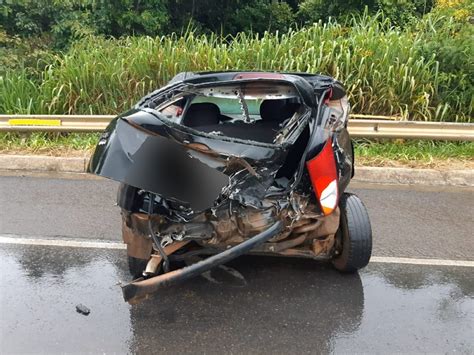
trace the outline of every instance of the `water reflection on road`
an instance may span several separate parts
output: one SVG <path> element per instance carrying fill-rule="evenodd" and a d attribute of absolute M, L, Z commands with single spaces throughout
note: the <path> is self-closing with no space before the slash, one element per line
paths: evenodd
<path fill-rule="evenodd" d="M 243 257 L 228 264 L 228 268 L 220 268 L 205 277 L 200 277 L 174 288 L 166 289 L 142 304 L 131 306 L 123 302 L 117 280 L 128 280 L 124 251 L 51 247 L 2 245 L 0 249 L 0 338 L 2 352 L 91 353 L 164 352 L 300 353 L 355 352 L 469 352 L 473 350 L 474 288 L 472 269 L 464 268 L 372 264 L 359 275 L 341 275 L 327 266 L 306 260 L 253 257 Z M 74 307 L 80 302 L 91 309 L 89 317 L 77 314 Z"/>

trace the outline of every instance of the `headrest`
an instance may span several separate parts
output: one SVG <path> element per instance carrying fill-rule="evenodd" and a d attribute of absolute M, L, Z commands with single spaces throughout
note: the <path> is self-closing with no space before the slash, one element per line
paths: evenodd
<path fill-rule="evenodd" d="M 291 103 L 284 99 L 283 100 L 266 100 L 261 103 L 260 110 L 260 115 L 263 121 L 272 121 L 281 122 L 290 117 L 297 111 L 298 104 Z"/>
<path fill-rule="evenodd" d="M 220 111 L 218 105 L 211 103 L 195 103 L 190 106 L 185 115 L 183 119 L 183 125 L 190 127 L 195 127 L 199 126 L 208 125 L 218 124 L 219 122 Z"/>

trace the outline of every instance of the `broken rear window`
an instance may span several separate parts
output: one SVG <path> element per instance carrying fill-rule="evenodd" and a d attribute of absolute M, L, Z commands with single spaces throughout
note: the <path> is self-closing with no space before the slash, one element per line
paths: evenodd
<path fill-rule="evenodd" d="M 181 92 L 156 108 L 168 119 L 174 122 L 211 135 L 231 137 L 267 143 L 280 143 L 293 131 L 298 127 L 301 116 L 306 112 L 305 106 L 301 104 L 301 98 L 293 86 L 284 84 L 256 82 L 252 83 L 241 83 L 237 85 L 232 85 L 198 88 Z"/>

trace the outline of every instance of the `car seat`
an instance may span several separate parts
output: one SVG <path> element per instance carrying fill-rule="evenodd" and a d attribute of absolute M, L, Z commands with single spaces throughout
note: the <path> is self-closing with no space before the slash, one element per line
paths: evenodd
<path fill-rule="evenodd" d="M 267 123 L 275 128 L 278 128 L 280 124 L 290 117 L 296 112 L 298 104 L 291 103 L 284 99 L 283 100 L 279 99 L 280 100 L 265 100 L 261 103 L 260 110 L 260 115 L 262 119 L 261 123 Z"/>
<path fill-rule="evenodd" d="M 184 126 L 191 127 L 195 127 L 217 125 L 219 122 L 220 112 L 219 108 L 216 104 L 210 103 L 195 103 L 191 104 L 184 116 L 182 123 Z"/>

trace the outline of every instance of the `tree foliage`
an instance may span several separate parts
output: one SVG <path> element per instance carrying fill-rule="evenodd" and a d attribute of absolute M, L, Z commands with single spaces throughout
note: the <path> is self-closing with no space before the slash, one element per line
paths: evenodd
<path fill-rule="evenodd" d="M 367 113 L 396 113 L 421 119 L 433 119 L 471 121 L 474 104 L 474 23 L 474 3 L 469 0 L 335 0 L 328 2 L 321 0 L 29 0 L 0 0 L 0 111 L 11 112 L 104 112 L 122 109 L 135 100 L 136 96 L 155 88 L 178 70 L 260 69 L 275 70 L 317 71 L 336 76 L 347 83 L 356 111 Z"/>
<path fill-rule="evenodd" d="M 250 31 L 261 34 L 266 31 L 284 31 L 294 26 L 320 21 L 327 21 L 330 17 L 339 19 L 361 13 L 367 8 L 369 12 L 384 11 L 398 25 L 402 26 L 414 18 L 419 17 L 432 8 L 432 0 L 334 0 L 330 2 L 319 0 L 230 0 L 217 1 L 211 0 L 34 0 L 0 0 L 0 25 L 9 36 L 27 37 L 51 35 L 55 46 L 61 49 L 74 40 L 91 34 L 118 37 L 126 35 L 148 35 L 153 36 L 169 34 L 173 32 L 179 33 L 191 26 L 196 31 L 203 33 L 236 34 L 243 31 Z"/>

